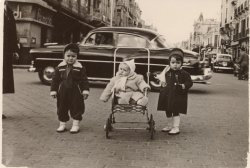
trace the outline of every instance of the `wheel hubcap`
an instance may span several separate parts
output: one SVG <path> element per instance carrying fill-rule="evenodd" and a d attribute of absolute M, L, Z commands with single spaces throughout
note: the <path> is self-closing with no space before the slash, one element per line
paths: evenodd
<path fill-rule="evenodd" d="M 153 86 L 155 88 L 160 88 L 161 86 L 160 80 L 156 78 L 156 75 L 160 74 L 160 72 L 155 72 L 152 77 L 150 81 L 151 86 Z"/>
<path fill-rule="evenodd" d="M 48 67 L 46 67 L 43 72 L 43 78 L 47 81 L 51 82 L 52 80 L 53 75 L 55 71 L 55 68 L 50 66 Z"/>

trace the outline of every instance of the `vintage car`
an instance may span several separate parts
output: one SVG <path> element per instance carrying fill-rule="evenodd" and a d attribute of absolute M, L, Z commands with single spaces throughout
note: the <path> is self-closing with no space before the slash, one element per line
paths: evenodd
<path fill-rule="evenodd" d="M 178 48 L 173 48 L 168 45 L 164 36 L 150 30 L 140 28 L 118 27 L 103 27 L 91 30 L 79 44 L 80 52 L 78 59 L 86 68 L 89 80 L 100 81 L 109 81 L 111 77 L 115 74 L 114 67 L 114 61 L 116 62 L 115 66 L 118 67 L 118 63 L 124 60 L 134 58 L 136 63 L 136 72 L 142 74 L 149 80 L 152 87 L 155 88 L 160 88 L 159 81 L 156 77 L 165 67 L 168 62 L 168 59 L 171 54 L 180 54 L 184 56 L 184 61 L 183 68 L 191 74 L 192 79 L 194 82 L 205 83 L 211 78 L 211 72 L 210 68 L 205 68 L 203 64 L 199 63 L 198 59 L 199 55 L 198 53 L 186 50 L 182 50 Z M 44 48 L 31 49 L 30 53 L 33 60 L 31 70 L 38 72 L 40 80 L 45 84 L 50 84 L 55 68 L 63 58 L 63 51 L 64 45 L 52 45 Z M 150 69 L 150 73 L 146 73 L 148 68 Z M 148 78 L 146 74 L 151 74 Z"/>
<path fill-rule="evenodd" d="M 222 71 L 233 72 L 234 68 L 233 58 L 232 55 L 226 54 L 217 54 L 216 57 L 213 62 L 213 71 L 215 72 Z"/>

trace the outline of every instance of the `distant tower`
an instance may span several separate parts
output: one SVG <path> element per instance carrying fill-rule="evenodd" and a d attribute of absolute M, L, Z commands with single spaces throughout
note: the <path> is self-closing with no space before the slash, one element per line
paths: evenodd
<path fill-rule="evenodd" d="M 203 22 L 204 21 L 203 14 L 201 13 L 198 19 L 198 22 Z"/>

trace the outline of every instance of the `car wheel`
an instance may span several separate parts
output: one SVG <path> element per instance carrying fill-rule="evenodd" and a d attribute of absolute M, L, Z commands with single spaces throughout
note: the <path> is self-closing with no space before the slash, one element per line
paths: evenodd
<path fill-rule="evenodd" d="M 53 75 L 55 71 L 55 68 L 52 66 L 48 66 L 43 68 L 39 71 L 38 75 L 39 73 L 39 77 L 42 83 L 46 85 L 50 85 L 51 84 Z"/>
<path fill-rule="evenodd" d="M 155 77 L 161 73 L 160 71 L 156 71 L 155 73 L 154 71 L 150 77 L 149 83 L 151 88 L 154 90 L 160 90 L 161 84 L 160 85 L 160 80 Z"/>

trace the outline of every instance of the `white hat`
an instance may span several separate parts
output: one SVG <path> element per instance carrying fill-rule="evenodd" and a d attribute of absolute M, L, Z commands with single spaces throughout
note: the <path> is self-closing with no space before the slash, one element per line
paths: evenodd
<path fill-rule="evenodd" d="M 130 69 L 131 72 L 134 72 L 136 67 L 135 68 L 135 63 L 133 58 L 132 60 L 124 61 L 124 63 L 128 65 Z"/>

